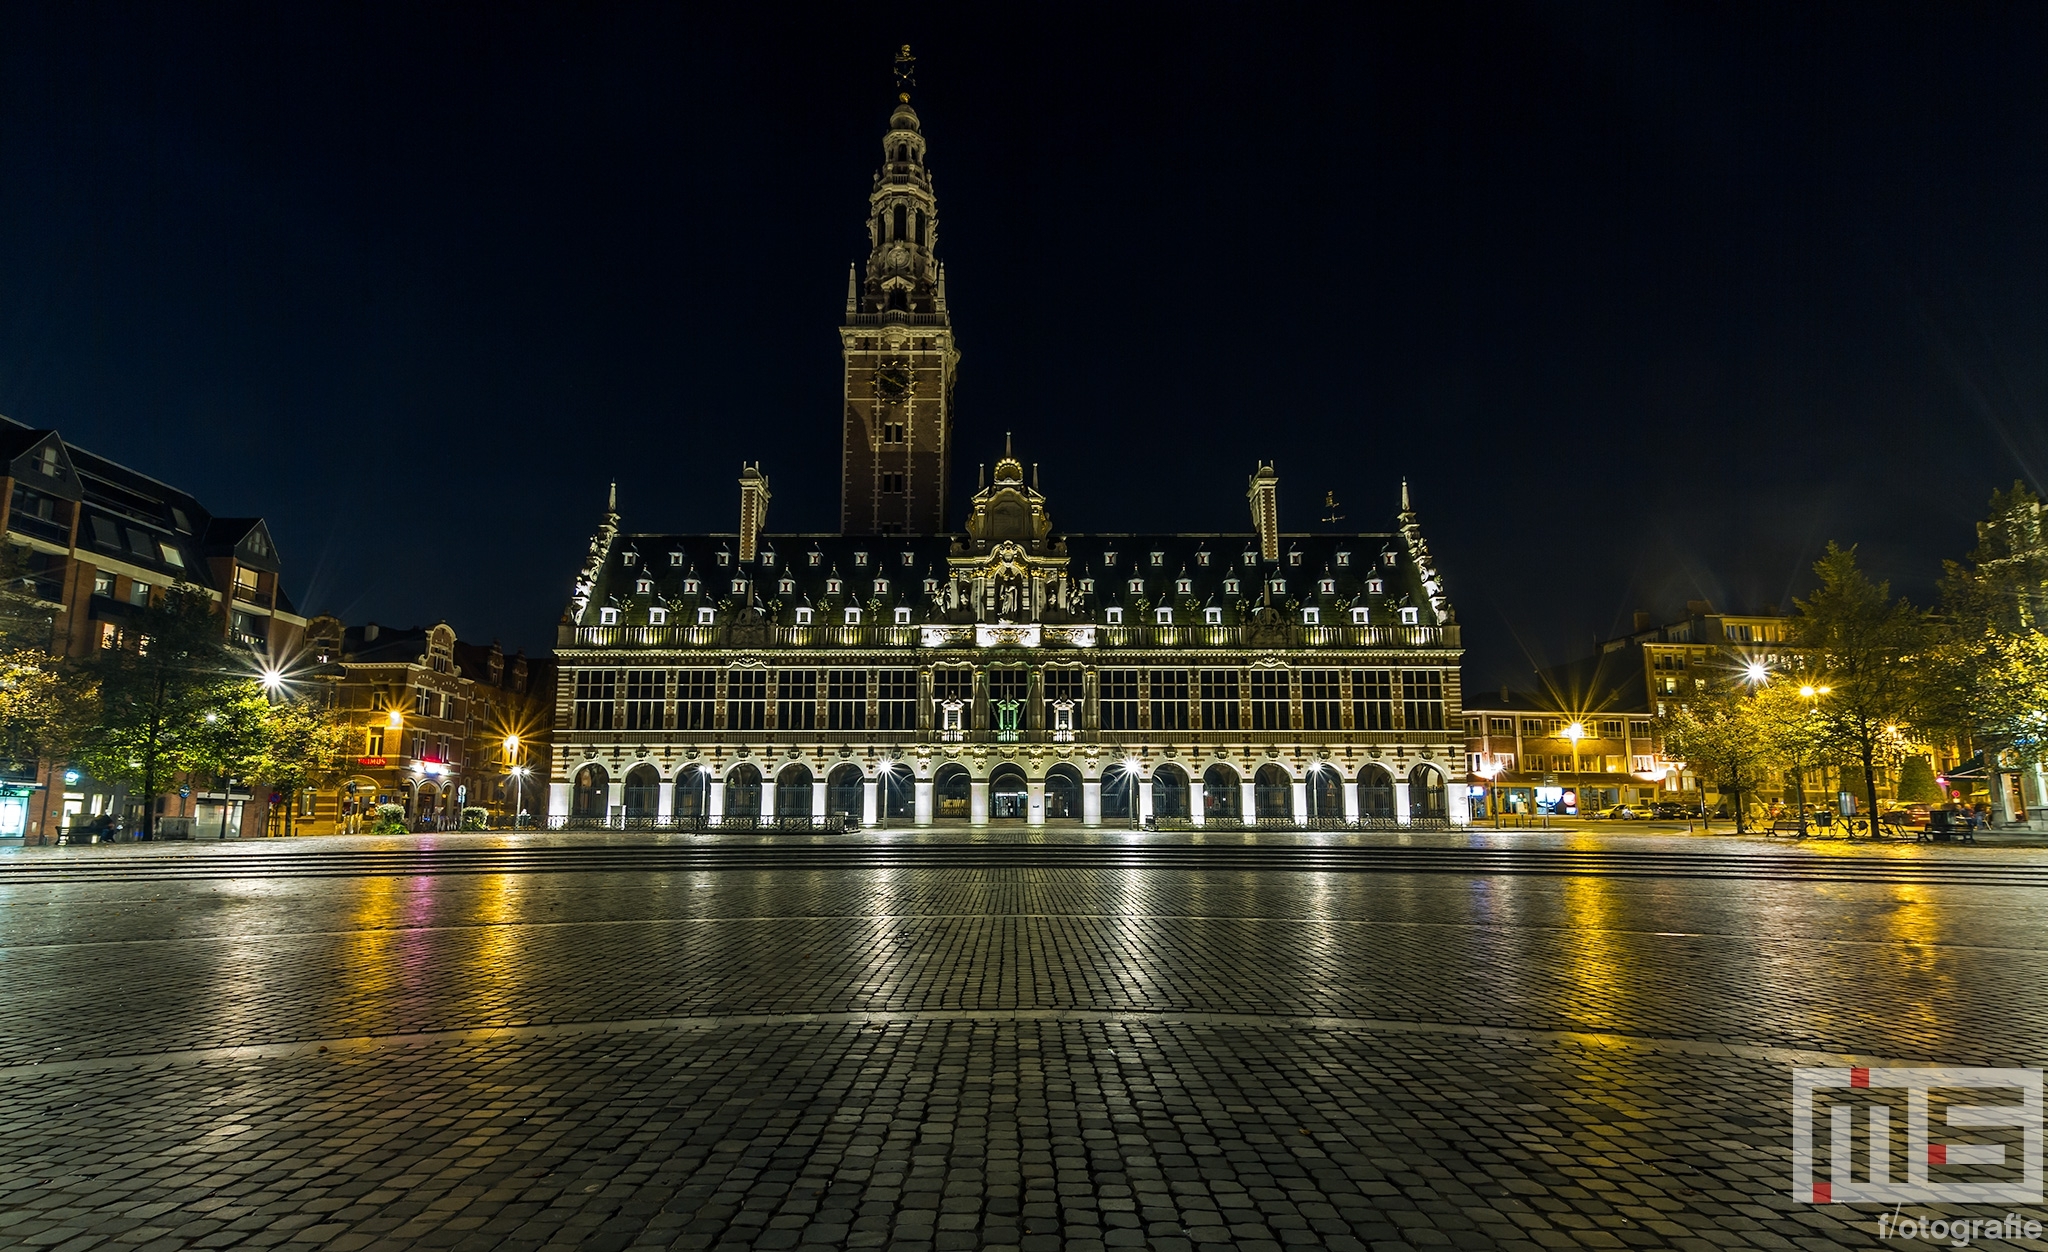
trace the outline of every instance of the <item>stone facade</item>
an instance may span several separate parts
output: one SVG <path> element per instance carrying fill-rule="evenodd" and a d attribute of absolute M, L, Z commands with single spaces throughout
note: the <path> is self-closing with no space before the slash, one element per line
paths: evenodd
<path fill-rule="evenodd" d="M 869 218 L 874 248 L 864 274 L 849 274 L 841 534 L 769 533 L 769 481 L 756 465 L 742 471 L 738 532 L 702 535 L 627 534 L 613 499 L 594 537 L 559 629 L 547 814 L 554 823 L 695 827 L 980 824 L 1123 826 L 1457 824 L 1466 820 L 1459 626 L 1406 493 L 1388 531 L 1355 535 L 1282 533 L 1276 470 L 1261 464 L 1248 485 L 1252 528 L 1241 534 L 1059 534 L 1033 472 L 1008 451 L 968 505 L 962 531 L 946 530 L 955 351 L 935 249 L 936 217 L 918 121 L 905 95 L 892 115 Z"/>

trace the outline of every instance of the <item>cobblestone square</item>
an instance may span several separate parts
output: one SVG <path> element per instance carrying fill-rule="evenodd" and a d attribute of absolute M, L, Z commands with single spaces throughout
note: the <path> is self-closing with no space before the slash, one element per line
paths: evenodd
<path fill-rule="evenodd" d="M 2048 1024 L 2039 976 L 2048 856 L 2038 849 L 1784 848 L 1722 840 L 1453 836 L 1392 841 L 1236 835 L 1229 838 L 661 840 L 484 837 L 21 851 L 0 855 L 0 1245 L 30 1248 L 1307 1248 L 1808 1248 L 1876 1246 L 1875 1208 L 1790 1200 L 1789 1070 L 1797 1063 L 2042 1064 Z"/>

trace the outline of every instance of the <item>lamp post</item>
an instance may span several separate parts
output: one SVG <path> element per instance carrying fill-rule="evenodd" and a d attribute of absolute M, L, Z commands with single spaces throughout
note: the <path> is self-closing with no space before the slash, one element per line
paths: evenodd
<path fill-rule="evenodd" d="M 1124 768 L 1127 785 L 1128 804 L 1132 829 L 1137 830 L 1141 828 L 1141 821 L 1139 809 L 1139 789 L 1138 772 L 1142 764 L 1140 758 L 1135 755 L 1125 757 Z"/>
<path fill-rule="evenodd" d="M 1565 727 L 1563 734 L 1571 742 L 1571 775 L 1575 798 L 1582 792 L 1578 777 L 1580 766 L 1578 754 L 1579 741 L 1586 735 L 1583 725 L 1575 721 Z"/>
<path fill-rule="evenodd" d="M 521 739 L 515 734 L 508 734 L 503 741 L 503 746 L 508 773 L 513 779 L 515 788 L 514 827 L 518 828 L 523 799 L 523 789 L 522 780 L 526 770 L 519 762 L 518 753 Z"/>

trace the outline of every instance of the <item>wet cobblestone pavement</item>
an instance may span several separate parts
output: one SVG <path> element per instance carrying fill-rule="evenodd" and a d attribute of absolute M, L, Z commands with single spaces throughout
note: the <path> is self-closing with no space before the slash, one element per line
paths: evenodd
<path fill-rule="evenodd" d="M 1876 1246 L 1875 1207 L 1797 1205 L 1789 1197 L 1791 1065 L 1879 1061 L 2040 1066 L 2048 1052 L 2043 953 L 2048 851 L 2016 848 L 1780 847 L 1731 841 L 1555 835 L 1403 840 L 1406 850 L 1504 849 L 1499 860 L 1416 865 L 1354 841 L 1235 836 L 1229 865 L 1096 854 L 1168 846 L 1115 839 L 700 841 L 685 855 L 624 837 L 434 838 L 0 853 L 0 1246 L 36 1248 L 1115 1248 L 1815 1248 Z M 1714 870 L 1722 856 L 1755 857 L 1753 879 Z M 1335 847 L 1359 856 L 1304 863 L 1289 850 Z"/>

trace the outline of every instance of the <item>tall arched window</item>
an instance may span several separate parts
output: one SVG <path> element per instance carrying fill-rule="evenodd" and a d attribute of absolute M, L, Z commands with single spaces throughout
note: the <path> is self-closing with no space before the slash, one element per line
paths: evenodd
<path fill-rule="evenodd" d="M 1389 821 L 1394 820 L 1394 795 L 1391 777 L 1385 769 L 1377 765 L 1367 765 L 1361 772 L 1358 784 L 1361 819 Z"/>
<path fill-rule="evenodd" d="M 1000 766 L 992 775 L 990 783 L 989 816 L 991 820 L 1022 820 L 1028 817 L 1028 789 L 1024 773 L 1014 765 Z"/>
<path fill-rule="evenodd" d="M 908 235 L 907 223 L 908 209 L 907 205 L 900 203 L 894 206 L 894 227 L 893 238 L 897 240 L 905 240 Z"/>
<path fill-rule="evenodd" d="M 907 143 L 903 144 L 899 144 L 896 155 L 897 162 L 907 162 L 909 159 L 909 149 Z"/>
<path fill-rule="evenodd" d="M 739 764 L 727 775 L 725 785 L 724 820 L 729 824 L 735 821 L 747 822 L 759 818 L 761 807 L 761 774 L 752 764 Z"/>
<path fill-rule="evenodd" d="M 1259 768 L 1254 780 L 1255 817 L 1260 822 L 1293 822 L 1292 792 L 1292 779 L 1284 768 L 1276 764 L 1269 764 Z"/>
<path fill-rule="evenodd" d="M 1203 799 L 1205 822 L 1241 820 L 1241 786 L 1237 775 L 1226 766 L 1218 764 L 1208 767 L 1203 776 Z"/>
<path fill-rule="evenodd" d="M 878 783 L 880 816 L 884 824 L 915 822 L 915 779 L 909 768 L 899 765 L 883 771 Z"/>
<path fill-rule="evenodd" d="M 1307 789 L 1308 817 L 1320 823 L 1342 822 L 1344 818 L 1343 782 L 1341 774 L 1335 769 L 1326 765 L 1314 770 L 1309 776 Z"/>
<path fill-rule="evenodd" d="M 575 778 L 572 800 L 572 818 L 603 820 L 608 814 L 608 776 L 602 766 L 591 764 L 580 769 Z"/>
<path fill-rule="evenodd" d="M 1100 784 L 1101 816 L 1105 824 L 1113 819 L 1127 824 L 1137 810 L 1138 786 L 1141 776 L 1139 770 L 1120 765 L 1105 770 Z"/>
<path fill-rule="evenodd" d="M 934 817 L 940 820 L 967 820 L 971 815 L 971 780 L 965 768 L 957 765 L 949 765 L 941 768 L 934 781 Z"/>
<path fill-rule="evenodd" d="M 1070 766 L 1054 766 L 1047 774 L 1044 793 L 1045 817 L 1046 821 L 1078 820 L 1083 817 L 1082 796 L 1080 779 Z"/>
<path fill-rule="evenodd" d="M 708 813 L 709 775 L 702 768 L 692 766 L 680 771 L 674 783 L 672 817 L 678 821 L 703 819 Z"/>
<path fill-rule="evenodd" d="M 809 768 L 801 764 L 791 764 L 777 776 L 776 799 L 776 817 L 784 822 L 807 822 L 813 817 L 813 774 Z"/>
<path fill-rule="evenodd" d="M 838 766 L 828 776 L 826 811 L 828 817 L 842 817 L 857 823 L 863 819 L 865 803 L 864 776 L 860 767 L 849 763 Z"/>
<path fill-rule="evenodd" d="M 927 216 L 924 210 L 920 209 L 915 214 L 915 231 L 914 242 L 922 247 L 926 241 Z"/>
<path fill-rule="evenodd" d="M 626 819 L 652 819 L 657 815 L 660 784 L 659 774 L 654 766 L 644 763 L 635 767 L 629 772 L 623 790 L 624 811 Z"/>
<path fill-rule="evenodd" d="M 1411 821 L 1442 821 L 1448 818 L 1447 797 L 1443 774 L 1430 765 L 1418 764 L 1410 772 L 1409 804 Z"/>
<path fill-rule="evenodd" d="M 1177 766 L 1161 765 L 1154 771 L 1152 783 L 1152 810 L 1154 819 L 1181 822 L 1188 820 L 1190 814 L 1188 778 Z"/>

